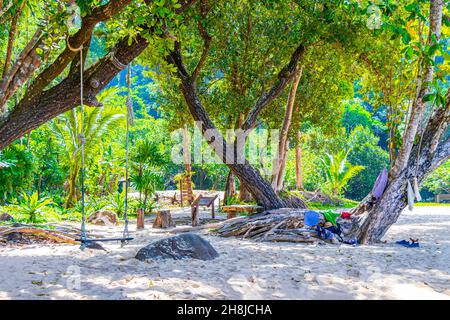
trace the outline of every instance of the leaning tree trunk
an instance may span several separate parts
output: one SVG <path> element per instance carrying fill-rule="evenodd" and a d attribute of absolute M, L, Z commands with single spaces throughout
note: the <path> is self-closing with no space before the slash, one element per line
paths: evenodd
<path fill-rule="evenodd" d="M 419 72 L 417 78 L 416 93 L 411 110 L 411 115 L 407 122 L 402 144 L 390 172 L 388 185 L 381 198 L 374 205 L 369 205 L 367 201 L 363 201 L 354 212 L 358 217 L 359 227 L 354 231 L 361 243 L 375 242 L 381 239 L 392 224 L 396 222 L 400 214 L 407 204 L 406 190 L 408 181 L 416 178 L 419 183 L 431 172 L 450 156 L 450 138 L 442 139 L 450 121 L 450 105 L 448 99 L 445 106 L 436 108 L 427 104 L 424 98 L 430 91 L 430 84 L 434 78 L 434 66 L 424 61 L 419 61 Z M 430 45 L 438 42 L 440 38 L 444 2 L 439 0 L 430 0 L 430 18 L 427 44 Z M 431 116 L 422 130 L 421 125 L 426 116 L 428 107 L 434 108 Z M 428 57 L 434 61 L 435 53 Z M 450 99 L 450 89 L 445 98 Z"/>
<path fill-rule="evenodd" d="M 380 241 L 387 231 L 398 219 L 401 213 L 407 207 L 407 185 L 408 179 L 412 185 L 415 177 L 419 184 L 426 178 L 425 177 L 450 157 L 450 138 L 440 143 L 439 147 L 434 150 L 434 142 L 436 131 L 430 130 L 433 126 L 433 122 L 430 122 L 423 136 L 423 143 L 415 145 L 412 150 L 407 166 L 399 175 L 390 181 L 381 198 L 373 205 L 369 205 L 370 194 L 352 211 L 355 216 L 355 224 L 352 232 L 362 244 Z M 450 118 L 450 113 L 447 109 L 447 117 Z M 440 112 L 445 113 L 445 111 Z"/>

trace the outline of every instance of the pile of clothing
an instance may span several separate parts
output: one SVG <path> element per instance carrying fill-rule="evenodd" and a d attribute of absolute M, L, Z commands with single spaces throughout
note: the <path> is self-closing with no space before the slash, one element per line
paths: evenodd
<path fill-rule="evenodd" d="M 345 220 L 350 220 L 351 216 L 349 212 L 336 212 L 331 210 L 319 212 L 311 210 L 305 212 L 304 219 L 305 228 L 306 227 L 313 231 L 317 232 L 318 237 L 324 240 L 331 242 L 340 242 L 353 245 L 357 245 L 357 240 L 352 238 L 350 239 L 345 239 L 343 235 L 343 231 L 341 225 L 336 221 L 338 217 Z M 320 215 L 322 215 L 324 219 L 320 219 Z"/>

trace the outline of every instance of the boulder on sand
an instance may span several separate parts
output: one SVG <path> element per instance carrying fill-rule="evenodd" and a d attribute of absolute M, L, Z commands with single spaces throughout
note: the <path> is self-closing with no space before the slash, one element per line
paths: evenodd
<path fill-rule="evenodd" d="M 92 224 L 99 225 L 109 226 L 114 225 L 118 225 L 118 219 L 117 215 L 113 212 L 108 210 L 99 210 L 90 215 L 87 219 L 87 222 Z"/>
<path fill-rule="evenodd" d="M 203 260 L 211 260 L 219 256 L 216 250 L 212 247 L 210 243 L 201 237 L 193 233 L 185 233 L 156 241 L 139 250 L 135 258 L 141 261 L 144 261 L 150 259 L 156 260 L 161 259 L 173 259 L 178 260 L 188 258 Z"/>

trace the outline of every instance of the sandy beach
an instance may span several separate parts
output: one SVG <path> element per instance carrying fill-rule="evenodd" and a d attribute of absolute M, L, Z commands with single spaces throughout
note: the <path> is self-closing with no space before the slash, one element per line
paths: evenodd
<path fill-rule="evenodd" d="M 122 249 L 118 243 L 104 244 L 109 252 L 94 250 L 80 251 L 76 245 L 0 245 L 0 299 L 450 299 L 450 207 L 437 207 L 416 207 L 413 212 L 405 211 L 385 237 L 386 244 L 354 247 L 346 245 L 308 245 L 285 243 L 260 243 L 248 240 L 225 238 L 208 235 L 206 231 L 200 232 L 219 252 L 220 257 L 212 261 L 186 260 L 169 260 L 153 262 L 141 262 L 133 257 L 139 249 L 153 241 L 171 235 L 168 231 L 152 229 L 149 223 L 145 230 L 136 232 L 133 225 L 131 230 L 135 240 Z M 106 236 L 121 236 L 121 227 L 102 227 L 88 225 L 89 229 Z M 407 239 L 411 237 L 420 239 L 420 248 L 405 248 L 395 244 L 396 240 Z M 174 215 L 184 215 L 186 211 Z"/>

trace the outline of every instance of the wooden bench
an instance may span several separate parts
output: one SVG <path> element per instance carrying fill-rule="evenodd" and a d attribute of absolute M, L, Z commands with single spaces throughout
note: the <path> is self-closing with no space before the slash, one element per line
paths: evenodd
<path fill-rule="evenodd" d="M 439 202 L 450 201 L 450 194 L 439 194 L 434 198 L 436 198 L 436 202 L 441 203 Z"/>
<path fill-rule="evenodd" d="M 200 194 L 192 203 L 191 208 L 192 227 L 193 226 L 198 226 L 199 224 L 199 210 L 200 206 L 207 207 L 211 207 L 211 215 L 213 220 L 215 217 L 215 207 L 214 202 L 218 195 L 207 197 L 209 196 L 204 196 Z"/>
<path fill-rule="evenodd" d="M 240 212 L 245 212 L 249 214 L 252 214 L 261 212 L 264 210 L 263 207 L 256 205 L 229 205 L 225 206 L 222 206 L 221 210 L 227 213 L 227 219 L 233 218 L 236 217 L 237 213 Z"/>

